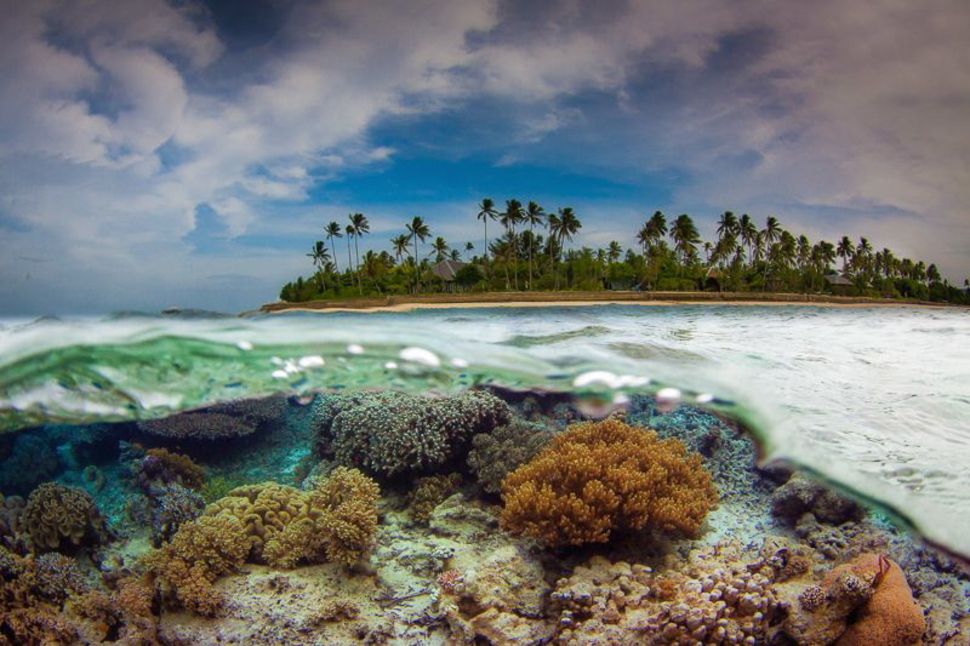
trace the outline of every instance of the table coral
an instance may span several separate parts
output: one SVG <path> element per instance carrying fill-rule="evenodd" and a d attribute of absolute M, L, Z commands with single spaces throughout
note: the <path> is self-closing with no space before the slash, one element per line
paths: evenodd
<path fill-rule="evenodd" d="M 44 483 L 31 492 L 19 520 L 20 531 L 27 537 L 33 550 L 40 552 L 48 551 L 73 550 L 85 542 L 97 543 L 106 541 L 110 536 L 103 519 L 91 496 L 84 490 L 52 483 Z"/>
<path fill-rule="evenodd" d="M 142 431 L 152 434 L 175 439 L 192 439 L 215 440 L 232 438 L 251 434 L 256 430 L 256 426 L 244 418 L 217 412 L 200 411 L 196 412 L 180 413 L 163 418 L 139 421 L 138 428 Z"/>
<path fill-rule="evenodd" d="M 614 417 L 604 421 L 576 424 L 558 436 L 530 462 L 517 469 L 503 481 L 502 496 L 505 505 L 501 517 L 501 526 L 514 534 L 522 534 L 538 539 L 547 546 L 575 545 L 607 542 L 614 532 L 649 528 L 691 534 L 697 533 L 706 514 L 717 506 L 717 493 L 699 455 L 688 455 L 683 443 L 675 439 L 660 440 L 653 431 L 627 425 Z"/>

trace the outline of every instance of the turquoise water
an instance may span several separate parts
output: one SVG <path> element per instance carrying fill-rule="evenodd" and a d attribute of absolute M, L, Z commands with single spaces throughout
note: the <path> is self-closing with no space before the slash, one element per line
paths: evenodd
<path fill-rule="evenodd" d="M 878 309 L 832 309 L 808 307 L 675 306 L 669 307 L 598 306 L 594 307 L 426 310 L 405 314 L 291 315 L 249 318 L 129 317 L 0 322 L 0 431 L 9 432 L 46 422 L 81 423 L 145 419 L 204 404 L 278 392 L 309 393 L 317 389 L 391 388 L 417 393 L 450 393 L 485 383 L 514 388 L 571 392 L 589 413 L 603 414 L 637 394 L 676 388 L 684 403 L 699 404 L 739 418 L 759 437 L 766 457 L 785 457 L 901 513 L 932 541 L 970 555 L 970 331 L 970 315 L 966 310 Z"/>

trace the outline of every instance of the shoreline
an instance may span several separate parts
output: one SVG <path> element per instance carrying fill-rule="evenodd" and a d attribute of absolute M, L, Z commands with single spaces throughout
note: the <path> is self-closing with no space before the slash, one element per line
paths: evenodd
<path fill-rule="evenodd" d="M 805 306 L 847 308 L 915 307 L 933 309 L 969 309 L 962 305 L 934 302 L 811 294 L 721 292 L 621 292 L 597 291 L 593 292 L 495 292 L 468 294 L 439 294 L 412 296 L 369 297 L 295 303 L 278 302 L 265 304 L 258 309 L 243 314 L 277 314 L 290 312 L 339 313 L 357 312 L 372 313 L 408 312 L 421 309 L 525 308 L 612 305 L 665 306 L 684 305 L 787 306 Z"/>

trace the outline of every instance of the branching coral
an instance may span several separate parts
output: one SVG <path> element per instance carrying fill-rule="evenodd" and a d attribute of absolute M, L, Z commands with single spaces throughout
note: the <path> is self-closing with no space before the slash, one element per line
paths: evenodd
<path fill-rule="evenodd" d="M 154 577 L 155 584 L 164 599 L 173 599 L 190 611 L 204 615 L 216 615 L 221 608 L 224 601 L 212 585 L 217 578 L 234 570 L 243 564 L 250 548 L 250 538 L 243 523 L 230 515 L 203 517 L 182 526 L 169 544 L 145 557 L 144 566 Z"/>
<path fill-rule="evenodd" d="M 697 532 L 706 514 L 717 506 L 717 493 L 698 455 L 688 455 L 683 443 L 673 439 L 659 440 L 654 432 L 628 425 L 613 417 L 600 422 L 576 424 L 558 436 L 534 459 L 509 475 L 503 482 L 502 495 L 505 506 L 501 516 L 502 527 L 514 534 L 522 534 L 538 539 L 548 546 L 575 545 L 608 541 L 613 532 L 648 528 L 692 534 Z"/>
<path fill-rule="evenodd" d="M 83 490 L 52 483 L 45 483 L 36 488 L 30 495 L 19 519 L 20 530 L 26 536 L 35 551 L 74 550 L 84 542 L 98 543 L 107 540 L 110 536 L 103 519 L 91 496 Z"/>
<path fill-rule="evenodd" d="M 489 431 L 511 419 L 511 410 L 503 401 L 485 391 L 469 391 L 452 397 L 431 399 L 390 391 L 352 395 L 336 401 L 330 398 L 318 407 L 320 435 L 318 443 L 324 453 L 333 452 L 338 462 L 348 466 L 363 467 L 379 475 L 390 476 L 401 473 L 434 470 L 452 459 L 464 457 L 473 434 Z"/>
<path fill-rule="evenodd" d="M 457 489 L 461 484 L 461 476 L 457 473 L 446 475 L 431 476 L 418 479 L 415 489 L 409 495 L 409 510 L 412 517 L 416 522 L 427 524 L 434 509 Z"/>
<path fill-rule="evenodd" d="M 507 424 L 497 427 L 490 433 L 481 433 L 474 436 L 472 440 L 473 447 L 468 456 L 468 464 L 485 492 L 500 493 L 502 481 L 509 473 L 530 460 L 552 440 L 553 433 L 541 425 L 518 419 L 514 419 Z"/>

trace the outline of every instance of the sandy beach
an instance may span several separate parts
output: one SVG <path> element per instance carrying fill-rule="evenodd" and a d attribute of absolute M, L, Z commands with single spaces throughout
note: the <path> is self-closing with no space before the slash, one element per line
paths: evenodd
<path fill-rule="evenodd" d="M 854 308 L 913 307 L 943 309 L 962 306 L 943 303 L 826 295 L 771 293 L 661 292 L 501 292 L 466 294 L 442 294 L 415 296 L 391 296 L 384 298 L 358 298 L 298 303 L 277 302 L 263 305 L 257 313 L 313 312 L 320 313 L 373 312 L 406 312 L 425 309 L 518 308 L 620 305 L 657 306 L 688 305 L 773 306 L 804 306 Z"/>

